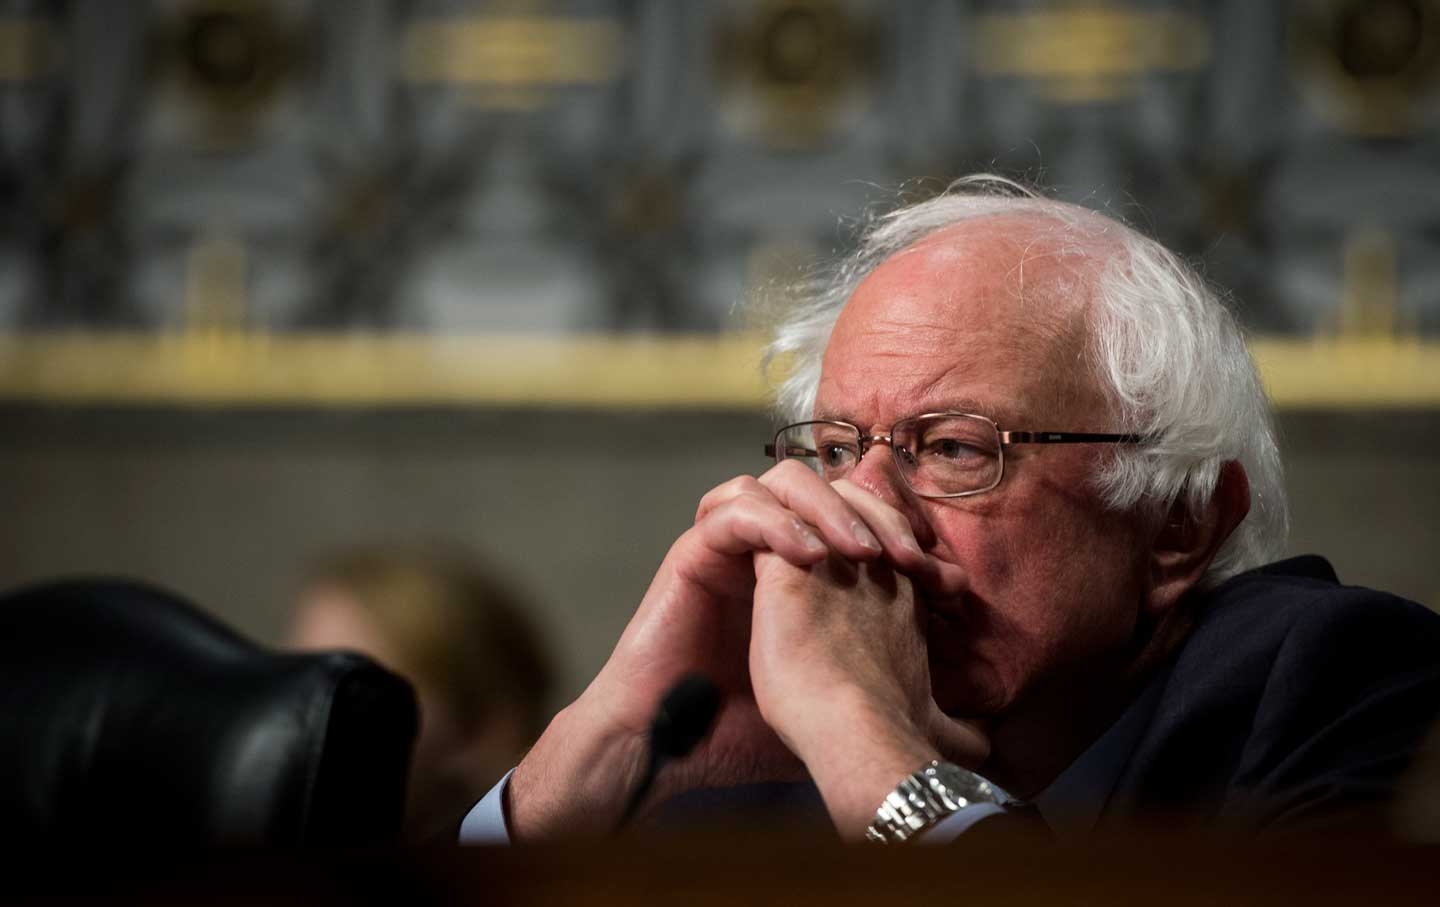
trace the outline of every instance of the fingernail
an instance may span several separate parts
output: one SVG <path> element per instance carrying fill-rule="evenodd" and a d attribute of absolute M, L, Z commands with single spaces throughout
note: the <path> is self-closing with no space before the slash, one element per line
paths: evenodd
<path fill-rule="evenodd" d="M 822 550 L 826 548 L 825 543 L 814 533 L 807 527 L 802 524 L 797 522 L 795 527 L 803 546 L 809 550 L 814 551 Z"/>
<path fill-rule="evenodd" d="M 872 532 L 864 525 L 858 522 L 852 525 L 852 531 L 855 538 L 861 546 L 873 551 L 878 552 L 882 550 L 881 544 Z"/>
<path fill-rule="evenodd" d="M 908 534 L 902 534 L 900 541 L 900 545 L 904 548 L 914 553 L 923 557 L 924 553 L 917 541 L 914 537 Z"/>

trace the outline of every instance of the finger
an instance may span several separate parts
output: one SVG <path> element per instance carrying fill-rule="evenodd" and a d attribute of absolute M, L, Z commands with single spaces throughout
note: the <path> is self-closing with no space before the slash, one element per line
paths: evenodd
<path fill-rule="evenodd" d="M 698 523 L 716 508 L 745 494 L 769 493 L 755 477 L 747 474 L 735 477 L 713 488 L 704 495 L 698 504 L 694 522 Z"/>
<path fill-rule="evenodd" d="M 928 554 L 922 563 L 913 568 L 903 568 L 919 593 L 928 598 L 958 598 L 970 591 L 968 575 L 964 569 L 946 561 L 934 554 Z"/>
<path fill-rule="evenodd" d="M 778 464 L 757 480 L 777 501 L 815 529 L 834 552 L 855 561 L 866 561 L 878 559 L 884 552 L 883 544 L 861 515 L 827 482 L 816 473 L 797 461 L 791 460 Z"/>
<path fill-rule="evenodd" d="M 887 558 L 903 572 L 919 571 L 928 567 L 929 560 L 919 544 L 908 519 L 896 509 L 874 494 L 845 479 L 830 484 L 832 488 L 857 512 L 882 543 Z"/>
<path fill-rule="evenodd" d="M 813 528 L 766 492 L 744 494 L 710 511 L 693 529 L 708 548 L 725 554 L 736 555 L 759 550 L 771 551 L 790 563 L 800 566 L 812 565 L 828 556 L 830 550 Z"/>

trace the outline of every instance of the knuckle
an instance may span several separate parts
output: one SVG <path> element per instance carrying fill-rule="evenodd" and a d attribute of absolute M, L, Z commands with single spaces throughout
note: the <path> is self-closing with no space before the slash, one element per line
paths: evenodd
<path fill-rule="evenodd" d="M 754 476 L 742 475 L 726 481 L 708 491 L 700 500 L 697 507 L 695 519 L 699 520 L 721 505 L 748 492 L 752 492 L 761 487 L 759 482 Z"/>
<path fill-rule="evenodd" d="M 726 483 L 727 499 L 732 500 L 754 496 L 758 494 L 769 496 L 761 481 L 753 476 L 745 475 L 736 478 Z"/>
<path fill-rule="evenodd" d="M 745 474 L 737 476 L 717 487 L 716 491 L 723 491 L 732 496 L 760 488 L 760 481 L 753 475 Z"/>
<path fill-rule="evenodd" d="M 780 462 L 771 468 L 764 476 L 768 479 L 782 480 L 786 483 L 801 482 L 818 479 L 818 477 L 812 469 L 799 461 L 791 459 Z"/>

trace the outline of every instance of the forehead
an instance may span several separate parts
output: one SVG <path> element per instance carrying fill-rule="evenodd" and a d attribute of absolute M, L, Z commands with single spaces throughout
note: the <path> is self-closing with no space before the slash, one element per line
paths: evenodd
<path fill-rule="evenodd" d="M 1094 260 L 1056 237 L 1050 225 L 1012 217 L 985 217 L 943 230 L 887 259 L 862 282 L 840 315 L 824 356 L 815 415 L 878 424 L 926 411 L 963 409 L 987 415 L 1004 424 L 1080 411 L 1099 405 L 1098 395 L 1082 362 L 1084 320 Z"/>

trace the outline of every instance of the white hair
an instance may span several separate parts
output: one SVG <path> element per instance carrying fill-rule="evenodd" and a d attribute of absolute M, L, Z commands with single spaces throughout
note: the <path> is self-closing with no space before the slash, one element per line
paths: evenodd
<path fill-rule="evenodd" d="M 777 389 L 777 406 L 785 419 L 810 419 L 819 385 L 822 356 L 842 308 L 865 277 L 887 259 L 935 233 L 965 220 L 1012 215 L 1051 224 L 1064 254 L 1085 256 L 1093 292 L 1086 310 L 1086 356 L 1118 424 L 1085 430 L 1135 432 L 1147 439 L 1139 445 L 1117 445 L 1094 478 L 1104 504 L 1119 511 L 1143 508 L 1162 518 L 1182 496 L 1192 514 L 1208 505 L 1225 462 L 1238 461 L 1247 473 L 1251 494 L 1251 511 L 1220 549 L 1202 581 L 1205 587 L 1278 558 L 1285 548 L 1288 524 L 1282 469 L 1268 400 L 1236 319 L 1204 279 L 1177 255 L 1120 222 L 1083 207 L 1049 199 L 1008 179 L 981 173 L 955 181 L 942 195 L 868 220 L 853 253 L 795 286 L 799 299 L 782 315 L 766 354 L 767 365 L 778 357 L 792 357 L 789 373 Z"/>

